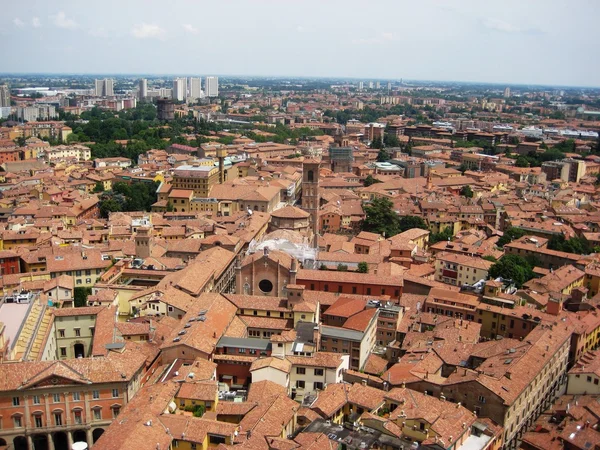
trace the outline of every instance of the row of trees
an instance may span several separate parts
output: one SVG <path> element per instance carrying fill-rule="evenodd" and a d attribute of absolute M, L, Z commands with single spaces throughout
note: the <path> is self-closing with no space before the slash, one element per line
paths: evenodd
<path fill-rule="evenodd" d="M 122 182 L 118 182 L 113 185 L 112 190 L 103 192 L 100 198 L 100 213 L 103 218 L 107 218 L 111 212 L 132 211 L 150 211 L 152 204 L 157 201 L 157 197 L 156 193 L 159 183 L 146 183 L 138 182 L 130 185 Z"/>
<path fill-rule="evenodd" d="M 363 230 L 383 235 L 389 238 L 409 229 L 416 228 L 428 229 L 427 225 L 421 217 L 413 216 L 405 216 L 401 217 L 394 211 L 393 204 L 388 198 L 375 198 L 364 208 L 366 217 L 363 223 Z"/>

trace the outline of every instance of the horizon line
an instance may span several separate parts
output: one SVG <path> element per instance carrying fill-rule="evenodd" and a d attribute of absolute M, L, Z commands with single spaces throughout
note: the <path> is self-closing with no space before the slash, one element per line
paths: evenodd
<path fill-rule="evenodd" d="M 306 75 L 302 76 L 296 75 L 257 75 L 247 74 L 243 75 L 237 74 L 215 74 L 203 76 L 213 76 L 227 78 L 242 78 L 279 79 L 320 80 L 344 80 L 396 82 L 439 83 L 474 85 L 486 85 L 510 87 L 536 87 L 559 88 L 582 89 L 600 89 L 600 86 L 586 86 L 562 84 L 551 84 L 518 82 L 516 83 L 507 83 L 499 81 L 472 81 L 450 80 L 419 79 L 399 77 L 401 78 L 395 78 L 359 77 L 353 76 L 314 76 Z M 201 75 L 174 73 L 148 73 L 80 72 L 0 72 L 0 78 L 8 76 L 22 75 L 31 76 L 49 75 L 56 76 L 64 75 L 83 76 L 105 76 L 126 77 L 130 76 L 135 77 L 159 77 L 196 76 L 201 78 Z"/>

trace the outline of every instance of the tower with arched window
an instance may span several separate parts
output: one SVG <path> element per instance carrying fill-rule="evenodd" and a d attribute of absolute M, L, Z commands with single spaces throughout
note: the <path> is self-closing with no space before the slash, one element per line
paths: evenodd
<path fill-rule="evenodd" d="M 318 215 L 320 199 L 319 180 L 320 161 L 312 159 L 308 159 L 303 162 L 302 200 L 302 209 L 309 213 L 311 216 L 311 225 L 314 239 L 312 244 L 317 247 L 318 224 L 319 222 Z"/>

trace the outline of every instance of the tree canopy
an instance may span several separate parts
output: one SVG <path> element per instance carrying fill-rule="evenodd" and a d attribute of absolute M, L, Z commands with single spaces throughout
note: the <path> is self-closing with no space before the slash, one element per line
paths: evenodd
<path fill-rule="evenodd" d="M 493 278 L 501 277 L 505 279 L 511 279 L 517 287 L 521 287 L 526 282 L 534 277 L 533 268 L 531 264 L 524 258 L 518 255 L 506 254 L 490 267 L 488 274 Z"/>
<path fill-rule="evenodd" d="M 460 195 L 467 198 L 473 198 L 474 194 L 470 186 L 468 185 L 466 185 L 462 187 L 460 191 Z"/>
<path fill-rule="evenodd" d="M 508 243 L 512 242 L 513 240 L 518 239 L 524 236 L 526 232 L 520 228 L 514 227 L 508 227 L 504 232 L 502 237 L 500 237 L 496 244 L 498 247 L 502 247 Z"/>
<path fill-rule="evenodd" d="M 402 232 L 406 231 L 410 229 L 417 228 L 428 230 L 429 229 L 425 221 L 421 217 L 415 216 L 403 216 L 400 219 L 399 227 L 400 225 L 400 231 Z"/>
<path fill-rule="evenodd" d="M 393 210 L 393 204 L 388 198 L 375 198 L 365 208 L 366 217 L 363 223 L 363 230 L 380 234 L 385 234 L 386 237 L 391 237 L 403 231 L 400 226 L 400 218 L 397 213 Z"/>

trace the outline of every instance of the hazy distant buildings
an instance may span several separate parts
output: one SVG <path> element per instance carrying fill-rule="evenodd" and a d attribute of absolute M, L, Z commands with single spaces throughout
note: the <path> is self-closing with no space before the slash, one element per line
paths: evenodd
<path fill-rule="evenodd" d="M 184 101 L 186 97 L 186 88 L 187 82 L 186 78 L 177 78 L 173 80 L 172 98 L 176 101 Z"/>
<path fill-rule="evenodd" d="M 359 90 L 363 90 L 364 88 L 364 82 L 360 81 L 358 84 L 358 88 Z"/>
<path fill-rule="evenodd" d="M 10 107 L 10 91 L 8 86 L 6 85 L 0 85 L 0 107 Z"/>
<path fill-rule="evenodd" d="M 172 99 L 166 98 L 161 98 L 157 100 L 157 117 L 159 120 L 163 120 L 167 121 L 174 120 L 175 105 Z"/>
<path fill-rule="evenodd" d="M 211 76 L 207 76 L 209 77 L 206 77 L 205 88 L 205 95 L 208 97 L 217 97 L 219 89 L 218 84 L 218 77 Z"/>
<path fill-rule="evenodd" d="M 95 79 L 95 95 L 99 97 L 106 97 L 114 95 L 114 80 L 110 79 Z"/>
<path fill-rule="evenodd" d="M 148 97 L 148 88 L 147 79 L 141 79 L 139 80 L 138 91 L 138 97 L 141 101 Z"/>
<path fill-rule="evenodd" d="M 510 87 L 506 87 L 504 91 L 504 98 L 509 98 L 511 95 L 511 91 Z"/>
<path fill-rule="evenodd" d="M 19 107 L 17 109 L 17 117 L 20 121 L 29 122 L 41 121 L 45 121 L 53 119 L 57 117 L 56 108 L 51 105 L 35 105 L 37 106 Z"/>
<path fill-rule="evenodd" d="M 188 97 L 192 100 L 190 101 L 195 101 L 200 98 L 201 98 L 202 94 L 201 87 L 201 78 L 197 77 L 191 77 L 189 78 L 188 89 L 189 95 Z"/>

